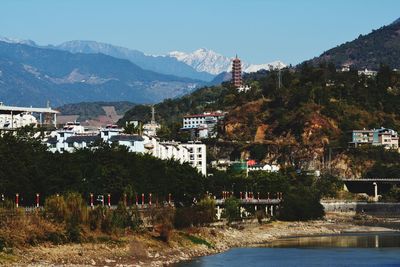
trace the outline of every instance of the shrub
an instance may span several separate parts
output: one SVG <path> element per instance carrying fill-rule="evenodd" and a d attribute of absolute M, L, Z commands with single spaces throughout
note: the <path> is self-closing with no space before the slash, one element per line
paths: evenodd
<path fill-rule="evenodd" d="M 101 231 L 108 234 L 111 234 L 113 229 L 112 224 L 112 211 L 108 210 L 110 209 L 105 208 L 104 210 L 103 208 L 103 214 L 100 225 Z"/>
<path fill-rule="evenodd" d="M 320 203 L 319 192 L 314 191 L 310 188 L 303 186 L 299 186 L 295 188 L 292 188 L 290 192 L 286 194 L 285 198 L 280 211 L 279 218 L 287 221 L 304 220 L 319 219 L 324 216 L 324 211 L 323 207 Z"/>
<path fill-rule="evenodd" d="M 89 211 L 88 218 L 90 230 L 95 231 L 93 230 L 99 229 L 104 215 L 104 207 L 100 206 L 98 206 L 92 210 Z"/>
<path fill-rule="evenodd" d="M 240 204 L 238 199 L 234 197 L 231 197 L 225 200 L 225 207 L 224 214 L 228 221 L 228 223 L 232 223 L 231 222 L 240 218 L 239 204 Z"/>
<path fill-rule="evenodd" d="M 256 217 L 259 224 L 262 224 L 262 221 L 266 216 L 265 212 L 261 210 L 257 210 L 255 214 Z"/>
<path fill-rule="evenodd" d="M 132 221 L 131 216 L 125 205 L 121 200 L 118 204 L 117 209 L 113 211 L 112 216 L 112 226 L 118 228 L 124 228 L 129 227 L 132 225 Z"/>
<path fill-rule="evenodd" d="M 65 200 L 63 196 L 55 195 L 54 195 L 47 198 L 46 198 L 44 206 L 45 210 L 45 217 L 49 219 L 60 223 L 64 221 L 66 217 L 66 205 Z"/>
<path fill-rule="evenodd" d="M 65 199 L 66 203 L 66 229 L 67 235 L 70 241 L 75 242 L 82 242 L 82 235 L 81 230 L 82 232 L 81 224 L 87 220 L 87 207 L 82 197 L 79 193 L 68 193 Z"/>
<path fill-rule="evenodd" d="M 178 208 L 175 210 L 174 225 L 175 227 L 179 229 L 186 228 L 191 226 L 194 224 L 195 210 L 193 207 L 180 207 L 182 208 Z"/>
<path fill-rule="evenodd" d="M 215 219 L 216 213 L 215 205 L 215 201 L 208 197 L 203 199 L 196 205 L 195 209 L 197 221 L 193 222 L 197 225 L 198 224 L 203 225 L 208 223 L 212 223 Z"/>
<path fill-rule="evenodd" d="M 154 208 L 151 212 L 151 217 L 154 228 L 159 234 L 160 239 L 164 241 L 164 242 L 168 242 L 170 238 L 171 230 L 173 229 L 174 213 L 173 209 L 169 208 Z"/>
<path fill-rule="evenodd" d="M 73 193 L 68 193 L 65 198 L 66 206 L 66 218 L 67 222 L 73 222 L 78 224 L 83 223 L 87 220 L 88 210 L 87 211 L 87 206 L 81 195 L 79 193 L 71 192 Z"/>

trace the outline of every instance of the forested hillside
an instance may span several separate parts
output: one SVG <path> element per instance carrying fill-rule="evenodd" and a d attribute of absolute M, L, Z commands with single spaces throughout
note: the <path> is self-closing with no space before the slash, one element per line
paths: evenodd
<path fill-rule="evenodd" d="M 326 167 L 327 153 L 333 154 L 332 164 L 336 164 L 341 175 L 360 176 L 368 170 L 353 164 L 352 156 L 347 152 L 349 137 L 348 132 L 354 129 L 385 127 L 400 131 L 400 74 L 385 66 L 381 67 L 376 77 L 358 76 L 357 71 L 337 72 L 333 64 L 322 64 L 317 67 L 308 64 L 304 64 L 297 69 L 287 69 L 282 72 L 282 87 L 278 88 L 277 72 L 259 73 L 245 77 L 245 81 L 253 88 L 247 93 L 239 93 L 227 83 L 215 87 L 203 88 L 189 95 L 173 100 L 166 100 L 156 105 L 157 119 L 164 124 L 163 134 L 167 133 L 169 138 L 179 139 L 179 129 L 182 124 L 182 116 L 186 113 L 195 113 L 214 110 L 222 110 L 228 112 L 224 123 L 221 127 L 218 139 L 210 143 L 215 157 L 247 158 L 254 157 L 270 162 L 274 161 L 286 165 L 307 168 L 314 164 L 318 168 Z M 121 122 L 135 118 L 148 120 L 150 115 L 150 107 L 138 105 L 126 113 Z"/>
<path fill-rule="evenodd" d="M 400 18 L 390 25 L 379 28 L 366 35 L 360 35 L 357 39 L 340 45 L 325 52 L 318 57 L 312 59 L 312 63 L 320 63 L 326 61 L 333 62 L 338 67 L 345 65 L 349 65 L 357 69 L 361 69 L 365 68 L 377 70 L 382 63 L 394 68 L 400 69 Z"/>

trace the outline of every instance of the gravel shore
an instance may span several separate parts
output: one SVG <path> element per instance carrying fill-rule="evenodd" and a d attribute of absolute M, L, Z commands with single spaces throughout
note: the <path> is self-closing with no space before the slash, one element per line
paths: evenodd
<path fill-rule="evenodd" d="M 278 221 L 263 224 L 251 223 L 236 225 L 235 227 L 223 226 L 192 228 L 181 231 L 173 231 L 168 243 L 159 240 L 155 232 L 147 232 L 121 237 L 118 242 L 91 243 L 58 245 L 42 244 L 38 246 L 15 250 L 10 254 L 0 253 L 0 264 L 8 266 L 128 266 L 168 266 L 180 261 L 188 260 L 196 257 L 223 252 L 234 247 L 242 247 L 257 246 L 283 237 L 342 233 L 347 232 L 371 232 L 394 231 L 388 228 L 369 226 L 359 226 L 350 220 L 334 218 L 324 220 L 303 222 L 282 222 Z"/>

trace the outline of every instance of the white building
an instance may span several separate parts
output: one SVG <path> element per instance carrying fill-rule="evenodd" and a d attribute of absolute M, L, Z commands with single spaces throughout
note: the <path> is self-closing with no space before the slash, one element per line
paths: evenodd
<path fill-rule="evenodd" d="M 163 160 L 174 159 L 182 163 L 187 162 L 198 170 L 201 174 L 206 175 L 206 145 L 198 142 L 181 143 L 173 141 L 161 142 L 155 138 L 144 135 L 143 136 L 132 134 L 123 134 L 121 129 L 114 126 L 110 126 L 103 128 L 96 132 L 86 132 L 77 122 L 76 125 L 68 124 L 62 129 L 52 132 L 48 138 L 44 140 L 48 146 L 48 149 L 52 152 L 72 152 L 77 149 L 95 147 L 98 143 L 103 142 L 111 144 L 116 144 L 127 147 L 130 152 L 141 153 L 147 153 Z"/>
<path fill-rule="evenodd" d="M 359 70 L 358 73 L 359 77 L 361 75 L 369 76 L 367 77 L 372 77 L 377 75 L 377 71 L 369 70 L 366 68 L 363 70 Z"/>
<path fill-rule="evenodd" d="M 377 129 L 373 129 L 353 130 L 351 133 L 351 139 L 350 145 L 356 147 L 361 145 L 365 145 L 382 146 L 387 149 L 399 149 L 399 137 L 397 132 L 391 129 L 385 128 L 384 127 Z"/>
<path fill-rule="evenodd" d="M 46 108 L 19 107 L 13 106 L 7 106 L 0 102 L 0 129 L 13 129 L 31 125 L 37 126 L 37 124 L 43 125 L 43 113 L 45 116 L 45 123 L 47 124 L 51 123 L 55 126 L 57 122 L 56 121 L 57 115 L 59 112 L 50 108 L 49 106 Z M 39 117 L 39 121 L 37 121 L 37 117 L 33 116 L 34 113 Z M 50 117 L 53 117 L 52 121 Z"/>
<path fill-rule="evenodd" d="M 199 137 L 200 138 L 216 137 L 217 132 L 216 129 L 217 123 L 224 118 L 225 114 L 220 111 L 215 112 L 211 113 L 206 112 L 202 114 L 185 115 L 183 118 L 183 125 L 182 130 L 196 130 Z"/>
<path fill-rule="evenodd" d="M 28 113 L 20 113 L 20 114 L 13 116 L 10 114 L 0 114 L 0 128 L 18 128 L 30 125 L 34 125 L 35 126 L 37 125 L 37 121 L 35 117 L 32 114 Z"/>
<path fill-rule="evenodd" d="M 149 149 L 149 153 L 156 157 L 164 160 L 168 159 L 172 159 L 179 160 L 181 163 L 188 162 L 194 167 L 201 173 L 206 176 L 207 172 L 206 149 L 206 145 L 199 142 L 195 142 L 181 143 L 173 141 L 161 142 L 152 137 L 145 146 Z"/>

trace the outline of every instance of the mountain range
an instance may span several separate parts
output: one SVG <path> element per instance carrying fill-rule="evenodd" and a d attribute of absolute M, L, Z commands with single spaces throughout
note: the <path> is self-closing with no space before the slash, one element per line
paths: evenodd
<path fill-rule="evenodd" d="M 188 78 L 210 82 L 219 74 L 223 72 L 230 72 L 232 59 L 223 55 L 208 49 L 202 48 L 190 53 L 175 51 L 170 52 L 165 55 L 148 55 L 138 50 L 123 47 L 100 42 L 80 40 L 69 41 L 56 45 L 40 46 L 31 40 L 24 40 L 2 37 L 0 37 L 0 41 L 11 43 L 19 43 L 37 47 L 63 50 L 73 53 L 95 54 L 100 53 L 122 59 L 127 59 L 145 70 L 149 70 L 164 74 Z M 262 69 L 281 68 L 286 66 L 283 62 L 278 61 L 262 64 L 251 64 L 242 61 L 243 71 L 248 73 L 255 72 Z"/>
<path fill-rule="evenodd" d="M 0 101 L 10 105 L 28 105 L 43 106 L 48 99 L 52 104 L 57 106 L 69 103 L 88 101 L 131 101 L 137 103 L 155 103 L 167 98 L 171 98 L 191 92 L 199 86 L 205 85 L 202 81 L 162 74 L 143 69 L 130 61 L 101 54 L 94 54 L 72 53 L 56 49 L 42 48 L 20 43 L 0 42 Z"/>
<path fill-rule="evenodd" d="M 99 53 L 122 59 L 127 59 L 145 70 L 149 70 L 163 74 L 172 75 L 205 81 L 211 81 L 215 76 L 205 71 L 198 71 L 186 64 L 172 57 L 164 56 L 157 56 L 147 55 L 140 51 L 104 43 L 92 41 L 76 41 L 69 41 L 53 47 L 54 48 L 71 52 L 76 53 L 94 54 Z"/>
<path fill-rule="evenodd" d="M 151 70 L 156 72 L 206 81 L 210 82 L 215 76 L 223 72 L 230 72 L 232 59 L 208 49 L 202 48 L 190 53 L 175 51 L 170 52 L 165 55 L 147 55 L 139 51 L 104 43 L 89 41 L 69 41 L 56 46 L 55 48 L 68 51 L 74 53 L 101 53 L 115 57 L 129 60 L 144 69 Z M 243 72 L 256 72 L 261 69 L 268 70 L 272 68 L 285 67 L 286 65 L 278 60 L 273 62 L 259 65 L 242 62 Z"/>

